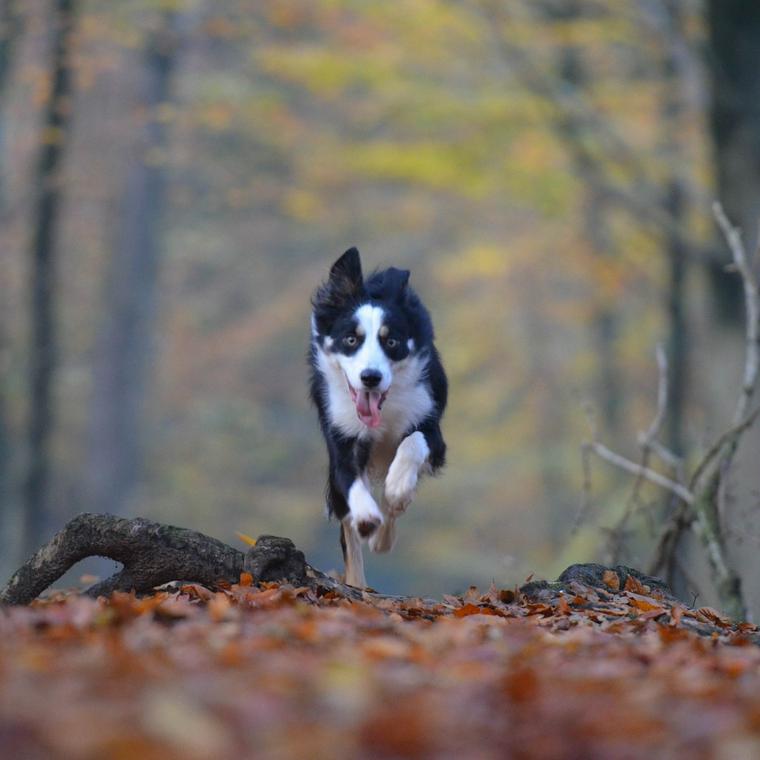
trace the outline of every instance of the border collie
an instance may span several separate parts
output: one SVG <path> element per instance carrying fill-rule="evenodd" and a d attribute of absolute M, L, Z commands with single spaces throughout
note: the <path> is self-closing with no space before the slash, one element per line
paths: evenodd
<path fill-rule="evenodd" d="M 346 583 L 358 587 L 366 587 L 361 542 L 368 539 L 372 551 L 388 552 L 395 541 L 395 520 L 405 511 L 414 496 L 419 476 L 443 467 L 446 448 L 439 425 L 447 402 L 447 379 L 433 341 L 434 335 L 429 313 L 408 283 L 410 272 L 392 267 L 363 278 L 359 250 L 351 247 L 333 264 L 327 280 L 316 291 L 312 300 L 312 333 L 309 357 L 311 368 L 311 398 L 316 406 L 329 457 L 329 472 L 326 493 L 328 515 L 340 519 Z M 373 485 L 380 491 L 379 504 L 372 493 Z"/>

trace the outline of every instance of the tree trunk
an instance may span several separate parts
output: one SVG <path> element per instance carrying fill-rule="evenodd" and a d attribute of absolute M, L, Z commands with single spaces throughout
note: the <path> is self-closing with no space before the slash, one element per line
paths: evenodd
<path fill-rule="evenodd" d="M 13 55 L 15 51 L 21 29 L 21 19 L 18 0 L 0 0 L 0 106 L 4 102 L 13 63 Z M 0 170 L 0 219 L 2 219 L 5 202 L 5 178 Z M 0 118 L 0 155 L 5 147 L 5 120 Z"/>
<path fill-rule="evenodd" d="M 20 21 L 19 4 L 17 0 L 0 0 L 0 109 L 3 105 L 8 86 L 10 72 L 15 48 L 20 32 L 21 25 Z M 2 219 L 5 202 L 5 191 L 3 174 L 0 170 L 0 219 Z M 4 153 L 5 131 L 5 122 L 0 113 L 0 156 Z"/>
<path fill-rule="evenodd" d="M 760 4 L 743 0 L 707 0 L 707 20 L 709 31 L 708 64 L 711 80 L 711 94 L 710 127 L 713 145 L 717 196 L 722 203 L 729 219 L 743 231 L 749 252 L 754 251 L 757 241 L 757 230 L 760 217 L 760 75 Z M 743 304 L 740 279 L 724 269 L 731 261 L 726 253 L 724 262 L 719 259 L 711 268 L 710 277 L 717 314 L 739 326 L 743 316 Z M 716 249 L 723 257 L 725 247 L 720 239 L 716 244 Z"/>
<path fill-rule="evenodd" d="M 36 197 L 34 203 L 30 276 L 31 335 L 30 348 L 30 391 L 28 432 L 29 460 L 24 493 L 23 548 L 31 552 L 38 543 L 46 528 L 48 491 L 50 472 L 49 449 L 53 420 L 52 392 L 56 355 L 55 304 L 55 274 L 59 213 L 62 196 L 61 183 L 61 169 L 71 121 L 71 100 L 70 43 L 75 20 L 75 0 L 56 0 L 53 9 L 53 51 L 51 65 L 51 92 L 46 108 L 35 177 Z"/>
<path fill-rule="evenodd" d="M 666 234 L 664 244 L 668 267 L 666 310 L 668 321 L 668 412 L 665 435 L 668 447 L 679 456 L 685 455 L 684 428 L 689 379 L 688 366 L 691 340 L 686 308 L 689 251 L 683 236 L 674 231 L 688 225 L 688 180 L 684 171 L 689 159 L 684 153 L 681 136 L 687 111 L 684 93 L 690 55 L 685 38 L 682 0 L 668 0 L 662 6 L 664 52 L 662 66 L 665 85 L 661 109 L 662 117 L 662 129 L 660 144 L 664 162 L 671 168 L 665 180 L 663 203 L 674 223 L 674 229 Z"/>
<path fill-rule="evenodd" d="M 138 481 L 141 463 L 141 431 L 155 322 L 163 217 L 166 194 L 165 155 L 168 139 L 166 122 L 160 111 L 171 98 L 173 72 L 177 54 L 177 13 L 168 11 L 162 15 L 160 26 L 150 35 L 143 53 L 143 80 L 139 111 L 144 119 L 128 174 L 119 235 L 110 264 L 105 290 L 105 323 L 96 348 L 89 463 L 87 476 L 88 502 L 95 509 L 106 509 L 117 514 L 125 514 Z"/>
<path fill-rule="evenodd" d="M 9 405 L 7 397 L 9 357 L 10 349 L 6 326 L 9 321 L 8 307 L 3 305 L 0 308 L 0 553 L 0 571 L 5 571 L 7 562 L 13 562 L 9 557 L 11 546 L 9 537 L 11 533 L 12 497 L 11 479 L 12 475 L 12 454 L 7 410 Z M 4 108 L 14 50 L 20 31 L 20 21 L 17 0 L 1 0 L 0 5 L 0 167 L 3 165 L 5 152 L 5 131 Z M 5 175 L 0 168 L 0 226 L 6 218 L 5 187 Z M 0 282 L 5 280 L 3 271 L 4 263 L 0 261 Z"/>

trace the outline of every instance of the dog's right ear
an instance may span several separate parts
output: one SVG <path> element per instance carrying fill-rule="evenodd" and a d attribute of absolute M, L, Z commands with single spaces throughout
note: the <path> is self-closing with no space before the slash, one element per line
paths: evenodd
<path fill-rule="evenodd" d="M 359 251 L 356 247 L 352 247 L 346 251 L 342 255 L 332 266 L 330 272 L 330 280 L 334 279 L 347 280 L 359 286 L 363 283 L 363 278 Z"/>
<path fill-rule="evenodd" d="M 339 292 L 349 297 L 355 296 L 359 294 L 363 286 L 363 278 L 359 251 L 356 247 L 352 247 L 345 252 L 331 267 L 329 279 L 329 284 Z"/>
<path fill-rule="evenodd" d="M 353 246 L 343 254 L 331 267 L 328 279 L 318 287 L 312 298 L 312 303 L 317 331 L 321 334 L 327 334 L 342 309 L 349 305 L 358 303 L 365 294 L 359 251 Z"/>

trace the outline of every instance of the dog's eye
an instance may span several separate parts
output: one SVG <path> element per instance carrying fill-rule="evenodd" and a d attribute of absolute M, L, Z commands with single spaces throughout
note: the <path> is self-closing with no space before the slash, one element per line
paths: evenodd
<path fill-rule="evenodd" d="M 398 340 L 394 338 L 388 338 L 386 341 L 386 346 L 391 349 L 395 348 L 398 344 Z"/>
<path fill-rule="evenodd" d="M 357 337 L 354 335 L 348 335 L 343 338 L 343 340 L 344 344 L 350 347 L 356 346 L 357 342 Z"/>

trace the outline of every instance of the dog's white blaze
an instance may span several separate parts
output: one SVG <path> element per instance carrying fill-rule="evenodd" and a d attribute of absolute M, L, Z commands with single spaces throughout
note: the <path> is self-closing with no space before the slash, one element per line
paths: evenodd
<path fill-rule="evenodd" d="M 385 482 L 384 497 L 391 513 L 399 513 L 404 511 L 410 502 L 414 494 L 421 469 L 427 466 L 430 450 L 424 436 L 420 431 L 416 431 L 405 438 L 398 447 L 396 454 L 389 468 Z"/>
<path fill-rule="evenodd" d="M 379 524 L 383 522 L 383 516 L 377 504 L 371 494 L 367 482 L 362 478 L 357 478 L 349 489 L 348 496 L 348 503 L 350 511 L 350 517 L 353 526 L 357 526 L 360 522 L 375 522 Z"/>
<path fill-rule="evenodd" d="M 354 389 L 360 389 L 363 385 L 360 374 L 365 370 L 370 369 L 380 371 L 382 378 L 377 390 L 384 393 L 391 384 L 392 376 L 390 362 L 379 343 L 379 335 L 384 319 L 384 312 L 381 307 L 365 304 L 357 309 L 354 316 L 357 321 L 357 334 L 365 337 L 358 351 L 350 356 L 338 355 L 338 360 L 349 381 Z"/>

